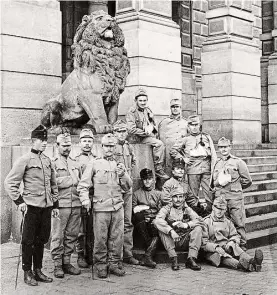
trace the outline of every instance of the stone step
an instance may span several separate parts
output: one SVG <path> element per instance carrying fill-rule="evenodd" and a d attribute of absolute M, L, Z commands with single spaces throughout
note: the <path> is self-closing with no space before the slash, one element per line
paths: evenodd
<path fill-rule="evenodd" d="M 263 246 L 275 243 L 277 243 L 277 227 L 271 227 L 273 228 L 269 228 L 261 230 L 248 233 L 247 234 L 247 244 L 249 249 Z"/>
<path fill-rule="evenodd" d="M 272 212 L 272 213 L 265 214 L 252 216 L 247 218 L 246 221 L 246 232 L 248 233 L 265 229 L 270 228 L 277 227 L 277 216 L 276 212 Z"/>
<path fill-rule="evenodd" d="M 277 156 L 266 156 L 264 157 L 246 157 L 242 158 L 246 163 L 247 165 L 264 164 L 276 164 L 277 162 Z"/>
<path fill-rule="evenodd" d="M 276 171 L 277 169 L 277 161 L 276 163 L 270 164 L 261 164 L 251 165 L 247 165 L 250 172 L 250 173 L 259 172 L 265 172 Z"/>
<path fill-rule="evenodd" d="M 246 216 L 246 217 L 250 217 L 252 216 L 265 214 L 275 212 L 276 214 L 276 219 L 277 217 L 277 200 L 274 200 L 270 201 L 262 202 L 254 204 L 249 204 L 245 206 Z"/>
<path fill-rule="evenodd" d="M 244 193 L 244 201 L 245 205 L 254 203 L 271 201 L 273 200 L 277 200 L 277 191 L 275 190 L 268 190 L 266 191 L 248 192 Z"/>
<path fill-rule="evenodd" d="M 246 189 L 245 192 L 263 191 L 268 190 L 277 190 L 277 179 L 272 179 L 274 180 L 266 180 L 258 181 L 254 181 L 251 186 Z"/>
<path fill-rule="evenodd" d="M 265 180 L 276 179 L 277 179 L 277 171 L 273 171 L 271 172 L 259 172 L 251 173 L 251 177 L 253 181 Z"/>
<path fill-rule="evenodd" d="M 232 152 L 235 156 L 240 157 L 255 157 L 272 156 L 277 156 L 277 149 L 264 149 L 262 150 L 233 150 Z"/>

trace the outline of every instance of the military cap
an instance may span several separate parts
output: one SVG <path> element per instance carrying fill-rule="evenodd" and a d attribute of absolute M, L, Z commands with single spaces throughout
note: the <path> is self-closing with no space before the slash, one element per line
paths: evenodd
<path fill-rule="evenodd" d="M 179 187 L 178 187 L 174 189 L 170 192 L 170 197 L 172 197 L 176 195 L 183 195 L 184 193 L 184 192 L 183 188 Z"/>
<path fill-rule="evenodd" d="M 152 170 L 147 168 L 145 168 L 141 170 L 140 173 L 140 178 L 143 180 L 151 178 L 154 178 L 154 175 Z"/>
<path fill-rule="evenodd" d="M 197 115 L 193 115 L 189 116 L 187 122 L 188 120 L 188 124 L 200 124 L 200 117 Z"/>
<path fill-rule="evenodd" d="M 35 138 L 39 139 L 43 141 L 47 141 L 47 130 L 45 126 L 41 125 L 40 125 L 34 129 L 31 133 L 31 138 Z"/>
<path fill-rule="evenodd" d="M 56 142 L 59 143 L 71 143 L 71 137 L 69 133 L 61 133 L 63 134 L 59 134 L 57 137 Z"/>
<path fill-rule="evenodd" d="M 223 209 L 223 210 L 227 208 L 227 204 L 226 200 L 221 197 L 218 197 L 214 200 L 213 205 L 214 206 L 219 209 Z"/>
<path fill-rule="evenodd" d="M 181 101 L 182 100 L 178 99 L 175 98 L 171 100 L 170 103 L 170 107 L 176 105 L 182 106 L 181 105 Z"/>
<path fill-rule="evenodd" d="M 111 133 L 107 133 L 109 134 L 106 134 L 102 137 L 101 144 L 107 146 L 115 146 L 117 142 L 117 140 L 113 134 Z"/>
<path fill-rule="evenodd" d="M 118 120 L 118 121 L 114 123 L 113 128 L 114 131 L 119 131 L 126 130 L 127 132 L 127 126 L 126 122 L 122 120 Z"/>
<path fill-rule="evenodd" d="M 172 162 L 172 171 L 175 167 L 178 168 L 185 169 L 185 164 L 183 160 L 184 159 L 174 159 Z"/>
<path fill-rule="evenodd" d="M 136 93 L 135 95 L 135 99 L 140 96 L 144 96 L 148 97 L 146 90 L 143 88 L 139 88 Z"/>
<path fill-rule="evenodd" d="M 218 143 L 218 147 L 225 146 L 230 146 L 231 144 L 230 140 L 224 137 L 223 137 L 219 139 Z"/>
<path fill-rule="evenodd" d="M 81 130 L 79 138 L 81 139 L 84 138 L 92 138 L 92 139 L 94 138 L 93 133 L 91 129 L 85 128 L 87 129 L 83 129 Z"/>

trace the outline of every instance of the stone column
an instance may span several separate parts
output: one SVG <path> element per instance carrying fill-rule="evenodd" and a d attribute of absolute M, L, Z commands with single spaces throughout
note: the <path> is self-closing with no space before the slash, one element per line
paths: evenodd
<path fill-rule="evenodd" d="M 277 142 L 277 2 L 273 0 L 273 13 L 274 27 L 272 31 L 273 45 L 274 53 L 269 56 L 268 69 L 268 101 L 269 123 L 269 141 L 272 142 Z"/>
<path fill-rule="evenodd" d="M 216 142 L 221 136 L 225 136 L 231 139 L 235 143 L 261 143 L 261 101 L 260 66 L 260 53 L 259 48 L 253 37 L 253 29 L 254 15 L 252 12 L 252 1 L 243 1 L 227 0 L 215 1 L 209 0 L 209 9 L 206 14 L 208 20 L 209 32 L 209 36 L 203 45 L 202 62 L 203 86 L 202 111 L 204 126 L 204 130 L 210 133 Z"/>
<path fill-rule="evenodd" d="M 102 10 L 106 12 L 108 12 L 108 1 L 106 0 L 107 1 L 95 0 L 93 1 L 88 1 L 88 13 L 90 14 L 95 11 Z"/>
<path fill-rule="evenodd" d="M 128 78 L 125 90 L 121 96 L 119 107 L 119 115 L 124 116 L 134 102 L 134 96 L 135 92 L 140 86 L 146 88 L 149 95 L 149 105 L 157 117 L 160 119 L 170 113 L 169 103 L 172 98 L 181 98 L 182 81 L 181 80 L 181 48 L 180 29 L 178 25 L 172 21 L 172 4 L 170 0 L 154 1 L 148 1 L 144 0 L 138 1 L 133 0 L 129 1 L 124 1 L 118 0 L 116 3 L 116 18 L 125 35 L 125 46 L 128 52 L 131 66 L 131 72 Z"/>

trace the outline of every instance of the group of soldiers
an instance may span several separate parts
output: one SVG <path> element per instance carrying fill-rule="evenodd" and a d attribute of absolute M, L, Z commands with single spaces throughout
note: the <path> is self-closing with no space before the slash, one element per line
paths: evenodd
<path fill-rule="evenodd" d="M 219 157 L 217 158 L 212 138 L 202 130 L 199 117 L 194 115 L 184 119 L 181 114 L 181 100 L 173 99 L 170 103 L 171 115 L 156 125 L 154 114 L 147 105 L 148 97 L 145 89 L 139 89 L 135 96 L 135 106 L 130 109 L 126 116 L 126 121 L 120 120 L 113 125 L 113 133 L 105 134 L 101 140 L 102 151 L 100 156 L 93 153 L 94 135 L 90 129 L 83 129 L 80 134 L 81 153 L 74 159 L 70 156 L 72 143 L 70 133 L 58 134 L 56 142 L 57 156 L 51 161 L 44 153 L 47 143 L 47 130 L 41 125 L 32 132 L 32 150 L 18 159 L 5 179 L 5 187 L 8 194 L 23 213 L 22 248 L 22 266 L 24 273 L 24 283 L 35 287 L 40 282 L 52 282 L 53 279 L 41 273 L 44 247 L 51 235 L 51 253 L 54 264 L 54 277 L 63 278 L 64 274 L 77 275 L 81 273 L 80 268 L 95 267 L 98 278 L 106 278 L 109 273 L 118 276 L 124 276 L 125 272 L 123 262 L 134 265 L 142 265 L 152 268 L 156 267 L 154 256 L 160 240 L 171 259 L 172 270 L 179 270 L 176 249 L 188 250 L 186 267 L 196 271 L 201 269 L 198 260 L 198 252 L 202 249 L 207 260 L 214 266 L 222 265 L 248 271 L 260 271 L 263 258 L 262 250 L 257 249 L 253 258 L 246 253 L 245 212 L 242 190 L 250 186 L 252 182 L 248 169 L 244 161 L 232 155 L 230 141 L 223 137 L 218 141 Z M 127 140 L 129 133 L 138 136 L 142 143 L 152 146 L 154 171 L 146 167 L 140 171 L 141 187 L 133 192 L 132 170 L 137 165 L 134 150 Z M 140 261 L 133 256 L 133 227 L 146 248 L 144 258 Z M 71 258 L 75 248 L 78 254 L 78 268 L 71 264 Z M 156 178 L 163 184 L 161 190 L 156 189 Z M 19 189 L 22 181 L 24 185 L 23 192 Z"/>

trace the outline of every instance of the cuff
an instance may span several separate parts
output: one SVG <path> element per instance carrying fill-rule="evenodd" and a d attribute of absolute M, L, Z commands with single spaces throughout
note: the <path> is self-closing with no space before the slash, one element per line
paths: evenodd
<path fill-rule="evenodd" d="M 24 201 L 24 200 L 22 196 L 20 195 L 18 199 L 14 200 L 14 202 L 17 206 L 25 202 Z"/>
<path fill-rule="evenodd" d="M 58 209 L 59 207 L 59 201 L 57 200 L 58 201 L 54 201 L 53 204 L 53 209 Z"/>

